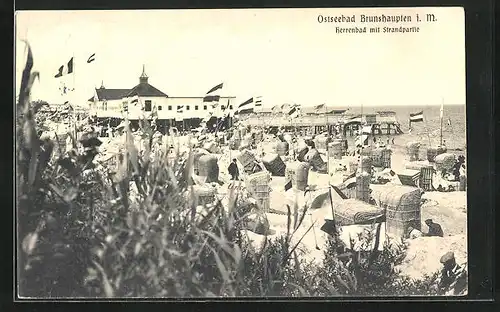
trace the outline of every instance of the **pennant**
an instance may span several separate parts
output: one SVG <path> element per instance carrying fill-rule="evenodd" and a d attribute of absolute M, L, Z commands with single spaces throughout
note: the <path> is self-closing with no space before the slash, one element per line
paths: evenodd
<path fill-rule="evenodd" d="M 87 63 L 91 63 L 91 62 L 95 61 L 95 53 L 92 54 L 92 56 L 91 54 L 87 60 Z"/>
<path fill-rule="evenodd" d="M 66 65 L 63 65 L 59 67 L 58 72 L 54 77 L 57 78 L 59 78 L 63 76 L 64 75 L 71 74 L 73 71 L 73 56 L 68 62 Z"/>
<path fill-rule="evenodd" d="M 253 97 L 244 102 L 239 105 L 238 108 L 239 109 L 252 103 L 253 103 L 253 99 L 254 101 Z"/>
<path fill-rule="evenodd" d="M 221 83 L 212 88 L 207 92 L 207 95 L 217 90 L 222 89 L 223 85 L 223 83 Z"/>
<path fill-rule="evenodd" d="M 284 188 L 286 192 L 287 191 L 292 188 L 292 180 L 290 180 L 285 184 Z"/>
<path fill-rule="evenodd" d="M 417 113 L 410 113 L 410 117 L 409 119 L 410 123 L 415 122 L 423 122 L 424 117 L 423 115 L 423 111 L 421 111 Z"/>

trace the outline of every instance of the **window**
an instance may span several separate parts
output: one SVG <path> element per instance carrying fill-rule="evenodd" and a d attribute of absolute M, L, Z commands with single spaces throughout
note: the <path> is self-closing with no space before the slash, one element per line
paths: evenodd
<path fill-rule="evenodd" d="M 207 105 L 204 105 L 203 108 L 205 110 L 207 110 Z"/>
<path fill-rule="evenodd" d="M 232 110 L 233 109 L 233 105 L 229 105 L 229 109 Z"/>
<path fill-rule="evenodd" d="M 199 106 L 197 105 L 195 105 L 195 110 L 198 110 L 199 108 Z"/>
<path fill-rule="evenodd" d="M 178 105 L 177 106 L 177 110 L 179 111 L 180 110 L 182 106 Z"/>
<path fill-rule="evenodd" d="M 186 105 L 186 110 L 190 110 L 190 106 Z"/>
<path fill-rule="evenodd" d="M 171 111 L 172 109 L 172 105 L 168 105 L 168 110 Z"/>
<path fill-rule="evenodd" d="M 223 105 L 221 105 L 221 109 L 224 110 L 225 110 L 225 106 Z"/>
<path fill-rule="evenodd" d="M 162 110 L 162 106 L 160 104 L 158 107 L 158 110 Z"/>
<path fill-rule="evenodd" d="M 145 103 L 145 108 L 144 110 L 148 112 L 150 112 L 152 109 L 152 105 L 151 100 L 146 100 Z"/>

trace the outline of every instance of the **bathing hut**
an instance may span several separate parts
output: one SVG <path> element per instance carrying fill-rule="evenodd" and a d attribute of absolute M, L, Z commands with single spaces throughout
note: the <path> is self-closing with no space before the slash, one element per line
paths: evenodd
<path fill-rule="evenodd" d="M 386 213 L 386 218 L 387 234 L 394 237 L 404 237 L 410 227 L 421 231 L 421 197 L 422 193 L 419 188 L 401 185 L 382 185 L 373 190 L 371 195 L 379 207 L 385 209 Z"/>

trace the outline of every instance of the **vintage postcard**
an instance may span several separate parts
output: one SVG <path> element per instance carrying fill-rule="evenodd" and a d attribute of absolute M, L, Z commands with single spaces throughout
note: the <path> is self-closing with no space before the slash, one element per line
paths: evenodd
<path fill-rule="evenodd" d="M 16 16 L 16 74 L 17 290 L 19 299 L 65 298 L 280 297 L 411 296 L 462 296 L 467 294 L 467 209 L 465 21 L 463 8 L 420 8 L 155 10 L 145 11 L 17 11 Z"/>

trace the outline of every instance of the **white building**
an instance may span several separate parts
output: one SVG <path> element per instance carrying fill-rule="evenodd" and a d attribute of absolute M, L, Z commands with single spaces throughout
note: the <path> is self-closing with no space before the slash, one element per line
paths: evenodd
<path fill-rule="evenodd" d="M 230 117 L 236 108 L 233 102 L 235 97 L 220 96 L 219 103 L 214 109 L 214 102 L 204 102 L 204 97 L 171 97 L 148 83 L 148 78 L 143 65 L 143 71 L 139 79 L 139 84 L 130 89 L 109 89 L 104 87 L 104 83 L 100 88 L 95 89 L 95 95 L 88 100 L 90 109 L 98 118 L 124 118 L 127 113 L 130 120 L 137 120 L 143 118 L 151 118 L 156 113 L 157 119 L 161 121 L 174 121 L 198 119 L 200 120 L 210 116 L 221 118 L 230 113 Z M 135 104 L 131 103 L 132 99 L 139 99 Z M 125 112 L 124 107 L 128 105 L 128 112 Z"/>

